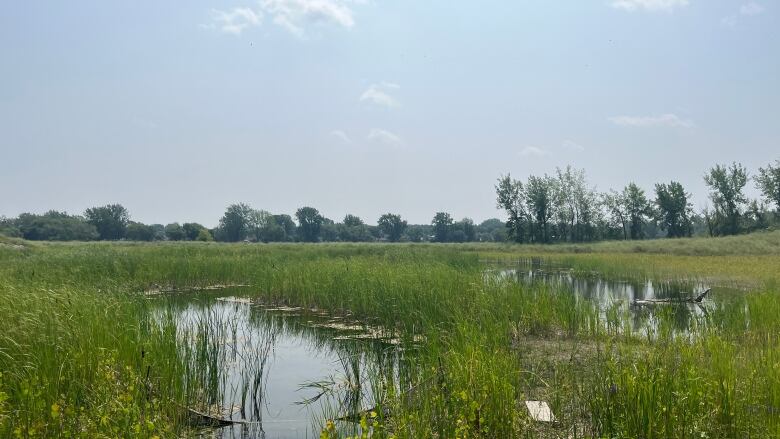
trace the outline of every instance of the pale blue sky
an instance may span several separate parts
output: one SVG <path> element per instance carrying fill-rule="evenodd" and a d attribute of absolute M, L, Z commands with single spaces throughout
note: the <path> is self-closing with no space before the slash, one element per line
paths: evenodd
<path fill-rule="evenodd" d="M 228 203 L 241 201 L 279 214 L 310 204 L 336 221 L 351 212 L 373 223 L 384 211 L 398 212 L 413 223 L 427 223 L 439 209 L 480 221 L 497 215 L 493 185 L 498 175 L 510 172 L 516 177 L 553 172 L 556 166 L 583 167 L 599 190 L 622 187 L 631 179 L 650 191 L 655 182 L 678 179 L 695 195 L 696 207 L 703 207 L 707 194 L 701 176 L 710 165 L 737 160 L 753 170 L 780 157 L 780 2 L 677 0 L 514 1 L 310 0 L 127 2 L 101 0 L 92 2 L 4 2 L 0 22 L 0 216 L 56 209 L 78 214 L 88 207 L 117 201 L 127 206 L 135 220 L 146 222 L 197 221 L 213 227 Z"/>

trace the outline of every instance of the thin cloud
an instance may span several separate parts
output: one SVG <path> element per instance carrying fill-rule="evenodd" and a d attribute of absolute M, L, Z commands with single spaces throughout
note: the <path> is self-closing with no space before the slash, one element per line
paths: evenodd
<path fill-rule="evenodd" d="M 245 7 L 237 7 L 227 11 L 213 9 L 211 12 L 213 22 L 207 25 L 202 25 L 202 27 L 210 29 L 217 29 L 225 33 L 236 35 L 240 35 L 245 29 L 260 25 L 262 21 L 262 12 Z"/>
<path fill-rule="evenodd" d="M 580 152 L 585 150 L 585 148 L 581 145 L 573 141 L 569 140 L 565 140 L 562 145 L 566 149 L 572 151 L 576 151 Z"/>
<path fill-rule="evenodd" d="M 393 133 L 386 130 L 374 128 L 368 133 L 367 140 L 381 143 L 392 146 L 399 146 L 403 144 L 403 140 L 397 135 Z"/>
<path fill-rule="evenodd" d="M 736 16 L 726 16 L 728 17 L 723 17 L 721 20 L 721 24 L 725 26 L 730 28 L 734 28 L 737 24 L 738 20 Z"/>
<path fill-rule="evenodd" d="M 351 28 L 355 25 L 354 14 L 350 5 L 360 3 L 359 1 L 339 0 L 260 0 L 258 7 L 238 7 L 225 11 L 216 9 L 212 9 L 212 22 L 201 26 L 207 29 L 214 29 L 234 35 L 239 35 L 248 28 L 261 25 L 264 14 L 270 16 L 274 24 L 301 38 L 306 36 L 305 29 L 307 25 L 331 23 L 344 28 Z"/>
<path fill-rule="evenodd" d="M 274 23 L 299 37 L 303 37 L 305 25 L 312 23 L 331 23 L 349 29 L 355 25 L 354 14 L 347 1 L 340 0 L 262 0 L 260 4 L 262 9 L 273 18 Z"/>
<path fill-rule="evenodd" d="M 398 100 L 389 93 L 400 88 L 397 84 L 382 82 L 382 83 L 370 85 L 368 89 L 363 92 L 359 98 L 359 102 L 366 102 L 385 107 L 392 108 L 400 106 L 400 104 Z"/>
<path fill-rule="evenodd" d="M 749 16 L 758 15 L 764 12 L 764 7 L 756 2 L 751 2 L 744 4 L 740 7 L 739 11 L 741 15 Z"/>
<path fill-rule="evenodd" d="M 334 130 L 329 134 L 341 140 L 342 142 L 350 144 L 353 143 L 351 139 L 344 131 L 340 130 Z"/>
<path fill-rule="evenodd" d="M 520 156 L 525 157 L 542 157 L 550 155 L 550 152 L 544 149 L 532 146 L 529 146 L 522 149 L 519 153 Z"/>
<path fill-rule="evenodd" d="M 683 119 L 672 113 L 669 113 L 656 116 L 616 116 L 607 118 L 609 121 L 617 125 L 635 127 L 662 127 L 691 128 L 695 125 L 692 121 Z"/>
<path fill-rule="evenodd" d="M 731 28 L 735 28 L 741 20 L 741 17 L 749 17 L 756 16 L 761 14 L 765 11 L 764 7 L 760 4 L 756 2 L 749 2 L 740 6 L 738 13 L 721 18 L 721 24 L 727 27 Z"/>
<path fill-rule="evenodd" d="M 610 5 L 614 8 L 632 12 L 638 10 L 643 10 L 653 12 L 659 11 L 670 12 L 677 8 L 688 6 L 689 2 L 688 0 L 613 0 Z"/>

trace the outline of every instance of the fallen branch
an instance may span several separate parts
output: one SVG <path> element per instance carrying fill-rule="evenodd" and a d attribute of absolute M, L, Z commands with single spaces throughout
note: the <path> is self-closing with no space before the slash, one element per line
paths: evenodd
<path fill-rule="evenodd" d="M 701 303 L 711 290 L 709 288 L 704 291 L 695 297 L 681 298 L 648 299 L 642 300 L 634 300 L 632 303 L 633 306 L 646 306 L 659 305 L 670 304 L 693 303 L 697 304 Z"/>

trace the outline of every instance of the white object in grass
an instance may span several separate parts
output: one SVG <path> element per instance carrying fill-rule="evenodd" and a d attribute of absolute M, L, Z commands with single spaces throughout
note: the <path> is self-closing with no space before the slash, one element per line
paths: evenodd
<path fill-rule="evenodd" d="M 555 418 L 547 402 L 543 401 L 525 401 L 525 404 L 529 412 L 531 418 L 536 421 L 543 422 L 555 422 Z"/>

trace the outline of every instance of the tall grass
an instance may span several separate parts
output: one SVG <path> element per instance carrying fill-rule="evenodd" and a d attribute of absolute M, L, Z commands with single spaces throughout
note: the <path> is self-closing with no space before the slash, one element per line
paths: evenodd
<path fill-rule="evenodd" d="M 191 430 L 178 407 L 209 391 L 219 377 L 221 348 L 208 345 L 210 330 L 231 331 L 226 322 L 204 321 L 192 351 L 182 351 L 175 320 L 157 317 L 140 292 L 153 286 L 176 288 L 222 284 L 246 284 L 257 301 L 323 309 L 392 331 L 404 340 L 423 344 L 402 359 L 372 369 L 368 383 L 381 404 L 364 424 L 377 437 L 535 437 L 539 436 L 656 437 L 771 437 L 779 433 L 777 415 L 780 405 L 780 351 L 777 290 L 768 280 L 777 256 L 722 256 L 754 267 L 764 291 L 744 295 L 742 305 L 715 305 L 683 335 L 672 329 L 673 312 L 658 312 L 653 323 L 654 338 L 631 328 L 632 315 L 577 298 L 561 285 L 524 285 L 511 279 L 484 275 L 484 257 L 518 258 L 530 250 L 521 248 L 388 245 L 61 244 L 25 244 L 26 248 L 0 249 L 0 435 L 55 436 L 63 432 L 142 437 L 187 435 Z M 708 258 L 688 256 L 589 254 L 548 254 L 583 271 L 596 270 L 623 277 L 683 275 L 679 265 L 693 267 L 695 276 L 725 276 Z M 530 421 L 522 406 L 524 399 L 549 399 L 560 423 L 549 427 Z"/>

